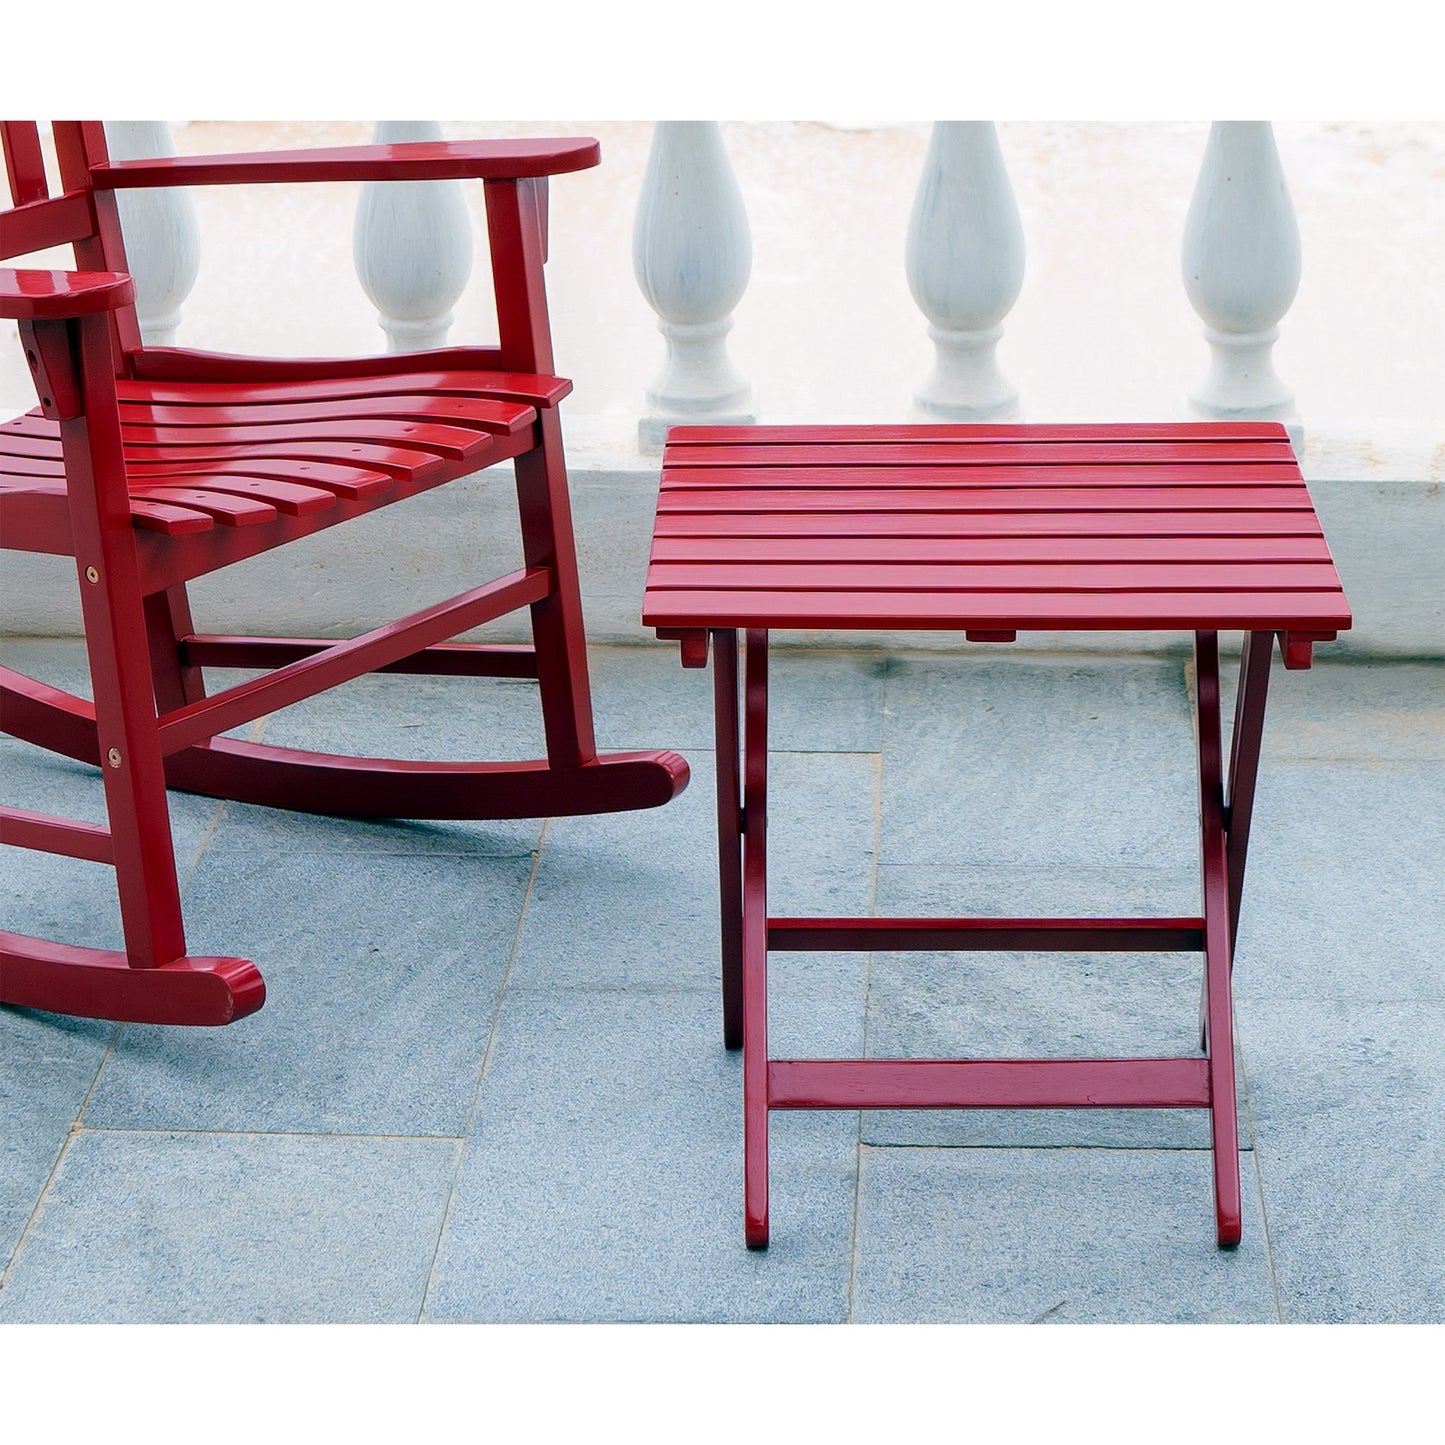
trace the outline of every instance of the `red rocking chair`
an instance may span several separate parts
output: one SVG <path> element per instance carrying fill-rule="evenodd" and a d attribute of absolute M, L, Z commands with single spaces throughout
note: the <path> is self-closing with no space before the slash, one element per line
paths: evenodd
<path fill-rule="evenodd" d="M 187 956 L 165 789 L 340 816 L 439 819 L 534 817 L 661 806 L 686 786 L 687 763 L 671 752 L 596 753 L 578 582 L 557 403 L 572 387 L 554 375 L 543 281 L 548 176 L 595 166 L 599 148 L 591 139 L 443 142 L 109 163 L 100 122 L 54 125 L 61 194 L 50 195 L 35 123 L 1 125 L 13 208 L 0 214 L 0 261 L 72 244 L 76 271 L 0 269 L 0 317 L 18 322 L 40 407 L 0 427 L 0 546 L 75 557 L 95 703 L 0 668 L 4 732 L 101 768 L 108 827 L 0 806 L 0 842 L 112 865 L 117 879 L 125 951 L 106 951 L 0 932 L 0 1003 L 126 1021 L 219 1026 L 261 1008 L 265 988 L 255 965 L 241 958 Z M 443 179 L 483 181 L 501 344 L 341 360 L 264 360 L 142 345 L 118 222 L 115 190 L 193 184 Z M 197 635 L 185 587 L 194 578 L 508 459 L 515 467 L 524 555 L 516 571 L 348 641 Z M 219 734 L 372 671 L 537 678 L 548 755 L 539 761 L 442 763 L 334 756 L 239 741 Z M 448 643 L 446 639 L 528 606 L 532 647 Z M 266 668 L 265 675 L 207 696 L 203 668 Z"/>

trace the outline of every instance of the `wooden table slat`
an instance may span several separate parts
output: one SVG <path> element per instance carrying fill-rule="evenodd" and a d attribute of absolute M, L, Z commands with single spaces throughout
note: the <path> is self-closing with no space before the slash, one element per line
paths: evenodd
<path fill-rule="evenodd" d="M 655 528 L 655 538 L 851 538 L 1214 537 L 1322 537 L 1320 526 L 1312 510 L 1298 509 L 1293 511 L 1129 513 L 1123 512 L 944 513 L 914 512 L 659 513 Z"/>
<path fill-rule="evenodd" d="M 1289 434 L 1282 423 L 1265 421 L 1172 421 L 1147 423 L 918 423 L 781 425 L 763 426 L 675 426 L 668 432 L 667 448 L 729 443 L 741 450 L 757 444 L 785 444 L 807 446 L 830 442 L 888 441 L 943 442 L 1007 440 L 1029 442 L 1100 440 L 1170 440 L 1197 441 L 1205 439 L 1232 441 L 1285 440 Z"/>
<path fill-rule="evenodd" d="M 1031 630 L 1286 630 L 1339 631 L 1350 627 L 1350 616 L 1339 589 L 1310 592 L 1182 592 L 1103 594 L 1077 593 L 998 593 L 856 592 L 836 593 L 648 588 L 643 623 L 654 628 L 861 628 L 944 630 L 1021 628 Z"/>
<path fill-rule="evenodd" d="M 1152 512 L 1214 510 L 1313 510 L 1305 487 L 1260 486 L 1248 489 L 1198 486 L 1163 488 L 962 488 L 932 491 L 901 489 L 860 491 L 834 490 L 737 489 L 732 491 L 665 489 L 659 495 L 659 512 L 794 511 L 1003 511 L 1016 512 L 1069 510 L 1102 511 L 1136 510 Z"/>
<path fill-rule="evenodd" d="M 1070 463 L 1133 465 L 1154 462 L 1228 462 L 1295 461 L 1288 439 L 1241 442 L 1215 441 L 1194 443 L 1181 441 L 1052 442 L 970 441 L 820 443 L 812 445 L 688 446 L 684 452 L 664 452 L 664 467 L 682 462 L 691 467 L 722 466 L 773 466 L 819 468 L 838 466 L 892 467 L 899 465 L 972 465 L 992 462 L 1049 467 Z"/>
<path fill-rule="evenodd" d="M 653 563 L 647 586 L 666 590 L 867 592 L 882 591 L 983 593 L 1000 592 L 1304 592 L 1329 590 L 1336 576 L 1332 562 L 1305 562 L 1221 564 L 1079 562 L 943 564 L 887 563 L 840 563 L 814 561 L 799 563 Z"/>
<path fill-rule="evenodd" d="M 1274 423 L 1160 423 L 1143 426 L 921 426 L 674 429 L 665 453 L 643 621 L 656 628 L 871 628 L 975 631 L 1004 635 L 1021 630 L 1234 630 L 1332 633 L 1350 627 L 1350 610 L 1284 428 Z"/>
<path fill-rule="evenodd" d="M 1198 462 L 1155 462 L 1132 465 L 1075 462 L 1042 468 L 1034 464 L 998 461 L 987 464 L 946 466 L 900 465 L 882 471 L 877 467 L 850 465 L 813 468 L 669 465 L 662 484 L 665 491 L 691 488 L 784 488 L 863 489 L 981 486 L 1021 487 L 1058 486 L 1100 486 L 1118 488 L 1188 484 L 1213 487 L 1253 485 L 1262 482 L 1278 486 L 1303 485 L 1302 475 L 1292 458 L 1285 460 L 1234 462 L 1223 466 Z"/>
<path fill-rule="evenodd" d="M 1229 535 L 1218 537 L 806 537 L 656 537 L 652 553 L 653 563 L 738 564 L 811 562 L 824 550 L 828 560 L 840 563 L 1124 563 L 1330 562 L 1330 552 L 1322 535 L 1246 537 Z"/>

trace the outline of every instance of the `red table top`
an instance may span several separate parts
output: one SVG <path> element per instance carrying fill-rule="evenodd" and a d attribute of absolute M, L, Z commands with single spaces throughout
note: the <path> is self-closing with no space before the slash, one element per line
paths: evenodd
<path fill-rule="evenodd" d="M 643 624 L 666 631 L 703 628 L 848 628 L 1016 630 L 1270 630 L 1329 636 L 1352 625 L 1348 604 L 1285 429 L 1278 423 L 1178 423 L 1174 424 L 676 427 L 668 435 L 643 612 Z"/>

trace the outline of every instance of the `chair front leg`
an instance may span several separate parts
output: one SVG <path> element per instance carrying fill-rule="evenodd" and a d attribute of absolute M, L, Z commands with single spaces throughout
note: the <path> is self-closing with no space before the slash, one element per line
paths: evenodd
<path fill-rule="evenodd" d="M 106 317 L 83 317 L 78 326 L 82 412 L 60 420 L 74 547 L 94 699 L 98 744 L 127 956 L 133 966 L 153 967 L 184 957 L 185 946 L 143 600 L 126 484 Z"/>

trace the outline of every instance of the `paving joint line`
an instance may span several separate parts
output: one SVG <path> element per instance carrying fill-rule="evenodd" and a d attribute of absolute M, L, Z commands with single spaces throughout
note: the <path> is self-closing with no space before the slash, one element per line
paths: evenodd
<path fill-rule="evenodd" d="M 1273 1243 L 1270 1235 L 1262 1167 L 1258 1147 L 1250 1149 L 1261 1216 L 1261 1231 L 1277 1323 L 1284 1323 L 1278 1276 L 1274 1258 Z M 1244 1056 L 1243 1032 L 1236 1018 L 1236 1035 L 1239 1046 L 1238 1064 L 1241 1078 L 1243 1103 L 1249 1124 L 1251 1143 L 1257 1145 L 1250 1092 L 1247 1086 L 1247 1074 Z"/>
<path fill-rule="evenodd" d="M 71 1136 L 85 1134 L 108 1135 L 170 1135 L 227 1138 L 289 1138 L 315 1140 L 323 1139 L 418 1143 L 457 1143 L 463 1141 L 465 1135 L 448 1135 L 313 1131 L 300 1129 L 261 1130 L 257 1129 L 214 1129 L 162 1126 L 148 1128 L 119 1126 L 91 1126 L 78 1123 L 71 1126 Z"/>
<path fill-rule="evenodd" d="M 879 746 L 875 754 L 873 802 L 874 825 L 873 836 L 873 863 L 870 879 L 869 914 L 877 916 L 877 889 L 880 862 L 883 795 L 883 775 L 886 746 L 888 683 L 892 662 L 891 656 L 884 655 L 879 695 Z M 854 1195 L 850 1224 L 849 1263 L 845 1319 L 850 1324 L 854 1319 L 854 1305 L 858 1268 L 858 1225 L 860 1216 L 863 1166 L 863 1110 L 856 1113 Z M 874 953 L 870 951 L 865 954 L 861 1051 L 864 1058 L 868 1057 L 868 1030 Z"/>
<path fill-rule="evenodd" d="M 113 1052 L 123 1026 L 116 1023 L 107 1042 L 106 1048 L 83 1098 L 80 1103 L 45 1180 L 37 1194 L 36 1200 L 4 1269 L 0 1274 L 0 1293 L 5 1289 L 23 1250 L 27 1238 L 43 1206 L 46 1197 L 70 1145 L 77 1135 L 86 1131 L 80 1122 L 98 1084 L 102 1072 Z"/>
<path fill-rule="evenodd" d="M 435 1283 L 437 1262 L 446 1239 L 454 1212 L 457 1188 L 466 1153 L 466 1143 L 473 1131 L 489 1066 L 494 1053 L 499 1024 L 527 913 L 534 893 L 536 880 L 552 820 L 548 818 L 543 823 L 523 897 L 505 971 L 499 983 L 497 999 L 461 1141 L 446 1204 L 430 1262 L 416 1319 L 417 1324 L 425 1322 L 427 1303 Z"/>

